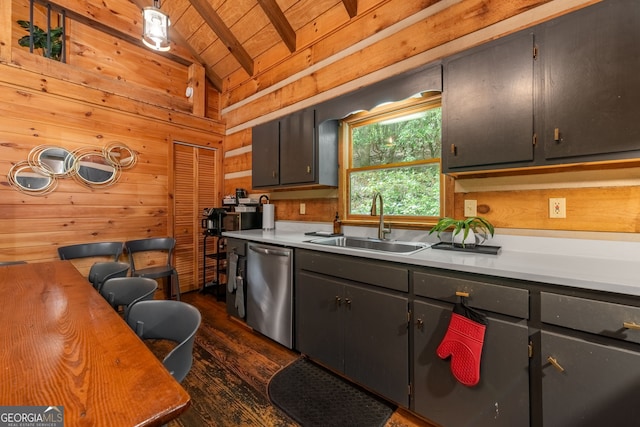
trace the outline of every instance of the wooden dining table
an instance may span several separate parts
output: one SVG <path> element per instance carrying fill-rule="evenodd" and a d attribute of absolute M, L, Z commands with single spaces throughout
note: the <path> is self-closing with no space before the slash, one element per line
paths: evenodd
<path fill-rule="evenodd" d="M 190 396 L 164 367 L 161 362 L 108 303 L 75 268 L 70 260 L 0 266 L 0 293 L 3 306 L 0 310 L 0 406 L 52 406 L 63 409 L 64 426 L 148 426 L 161 425 L 183 413 L 190 405 Z"/>

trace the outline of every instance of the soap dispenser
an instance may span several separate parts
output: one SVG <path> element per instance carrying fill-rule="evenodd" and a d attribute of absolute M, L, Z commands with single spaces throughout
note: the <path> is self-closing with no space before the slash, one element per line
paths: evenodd
<path fill-rule="evenodd" d="M 333 234 L 341 234 L 341 221 L 340 221 L 338 212 L 336 212 L 335 217 L 333 221 Z"/>

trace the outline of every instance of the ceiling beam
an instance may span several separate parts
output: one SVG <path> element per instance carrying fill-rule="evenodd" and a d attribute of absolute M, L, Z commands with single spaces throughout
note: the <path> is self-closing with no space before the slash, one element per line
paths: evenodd
<path fill-rule="evenodd" d="M 355 17 L 357 14 L 357 0 L 342 0 L 342 2 L 350 17 L 351 18 Z"/>
<path fill-rule="evenodd" d="M 217 13 L 206 0 L 188 0 L 191 4 L 201 16 L 205 22 L 226 46 L 231 53 L 250 76 L 253 76 L 254 65 L 253 60 L 223 21 Z"/>
<path fill-rule="evenodd" d="M 275 0 L 258 0 L 258 4 L 260 5 L 285 44 L 292 53 L 296 51 L 296 34 L 289 22 Z"/>

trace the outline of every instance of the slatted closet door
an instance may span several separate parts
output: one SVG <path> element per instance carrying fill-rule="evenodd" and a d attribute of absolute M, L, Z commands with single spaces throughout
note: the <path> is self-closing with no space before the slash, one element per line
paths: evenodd
<path fill-rule="evenodd" d="M 202 213 L 204 208 L 215 206 L 217 197 L 219 193 L 219 183 L 217 178 L 218 162 L 218 154 L 216 150 L 203 148 L 180 143 L 174 143 L 174 219 L 174 235 L 177 241 L 176 246 L 176 264 L 180 277 L 180 282 L 182 293 L 202 287 L 203 237 L 201 225 Z"/>

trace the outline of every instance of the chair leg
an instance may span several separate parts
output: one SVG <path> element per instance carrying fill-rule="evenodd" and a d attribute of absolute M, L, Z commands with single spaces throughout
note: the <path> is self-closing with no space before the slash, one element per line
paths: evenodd
<path fill-rule="evenodd" d="M 175 281 L 176 291 L 175 289 L 176 295 L 176 300 L 180 301 L 180 290 L 179 279 L 177 274 L 170 276 L 171 288 L 171 289 L 173 293 L 174 279 L 174 275 L 175 277 Z"/>

